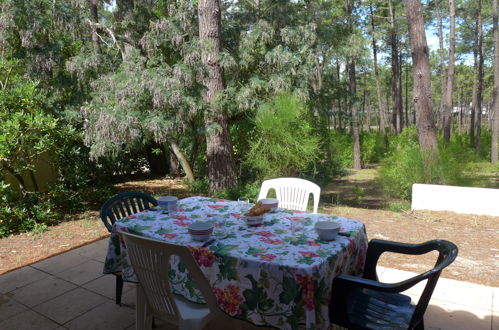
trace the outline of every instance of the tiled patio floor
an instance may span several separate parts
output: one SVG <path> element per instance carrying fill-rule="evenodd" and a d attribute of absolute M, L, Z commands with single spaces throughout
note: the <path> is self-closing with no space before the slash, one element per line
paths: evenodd
<path fill-rule="evenodd" d="M 109 330 L 134 329 L 135 318 L 134 309 L 135 290 L 133 284 L 125 283 L 123 295 L 123 306 L 119 307 L 114 302 L 115 277 L 111 275 L 102 275 L 104 255 L 107 247 L 107 240 L 105 239 L 0 276 L 0 330 L 33 329 L 39 330 L 50 329 L 90 330 L 95 329 Z M 499 289 L 480 285 L 441 278 L 438 283 L 425 316 L 425 325 L 427 329 L 499 330 Z M 388 282 L 408 277 L 411 273 L 390 269 L 380 268 L 381 279 Z M 414 298 L 418 298 L 418 287 L 407 292 Z M 215 324 L 209 328 L 222 329 L 224 324 Z"/>

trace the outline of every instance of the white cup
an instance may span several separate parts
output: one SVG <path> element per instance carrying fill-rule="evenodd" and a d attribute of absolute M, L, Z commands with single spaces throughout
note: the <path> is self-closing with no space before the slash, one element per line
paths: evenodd
<path fill-rule="evenodd" d="M 175 213 L 177 210 L 177 204 L 178 198 L 174 196 L 162 196 L 157 199 L 158 200 L 158 204 L 163 211 L 168 211 L 170 215 L 171 214 Z"/>

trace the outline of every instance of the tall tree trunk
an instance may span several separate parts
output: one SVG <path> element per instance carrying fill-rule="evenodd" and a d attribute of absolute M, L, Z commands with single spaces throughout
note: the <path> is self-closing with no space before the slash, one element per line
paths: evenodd
<path fill-rule="evenodd" d="M 440 0 L 436 0 L 436 4 L 437 24 L 439 44 L 440 66 L 440 71 L 441 93 L 441 101 L 440 108 L 443 114 L 443 106 L 445 95 L 446 81 L 445 58 L 444 43 L 442 17 L 441 4 Z"/>
<path fill-rule="evenodd" d="M 458 93 L 458 97 L 459 113 L 459 135 L 462 135 L 463 121 L 463 88 L 461 85 L 460 93 Z"/>
<path fill-rule="evenodd" d="M 452 99 L 454 79 L 455 46 L 455 7 L 454 0 L 449 0 L 450 19 L 449 46 L 449 60 L 447 74 L 447 79 L 443 104 L 442 111 L 443 109 L 443 119 L 444 141 L 445 143 L 449 143 L 451 132 Z"/>
<path fill-rule="evenodd" d="M 492 135 L 491 148 L 491 162 L 496 165 L 498 161 L 499 125 L 499 41 L 498 18 L 498 11 L 497 0 L 493 0 L 493 21 L 494 43 L 494 75 L 493 98 L 493 108 L 491 112 L 493 113 Z"/>
<path fill-rule="evenodd" d="M 395 9 L 393 5 L 392 0 L 389 0 L 390 18 L 390 36 L 391 56 L 392 78 L 393 106 L 393 126 L 396 133 L 397 134 L 401 133 L 403 126 L 403 118 L 402 93 L 400 81 L 401 81 L 401 76 L 399 61 L 398 41 L 397 28 L 395 16 Z"/>
<path fill-rule="evenodd" d="M 98 4 L 99 0 L 89 0 L 91 19 L 93 23 L 97 24 L 99 23 L 98 14 Z M 97 29 L 95 25 L 93 25 L 92 28 L 92 41 L 94 50 L 96 53 L 100 53 L 101 51 L 100 43 L 99 38 L 97 34 Z"/>
<path fill-rule="evenodd" d="M 353 100 L 350 101 L 351 111 L 351 124 L 352 134 L 354 146 L 354 169 L 361 169 L 361 154 L 360 143 L 359 130 L 357 101 L 355 100 L 356 90 L 356 73 L 355 60 L 350 60 L 348 66 L 348 81 L 351 97 Z"/>
<path fill-rule="evenodd" d="M 220 0 L 198 0 L 199 28 L 199 34 L 201 42 L 205 43 L 202 50 L 201 57 L 203 63 L 208 69 L 209 73 L 204 82 L 206 89 L 203 96 L 205 102 L 209 108 L 205 112 L 205 116 L 208 170 L 208 174 L 210 182 L 210 191 L 213 193 L 233 186 L 237 183 L 237 179 L 235 163 L 231 138 L 228 128 L 228 116 L 224 111 L 216 99 L 218 94 L 224 90 L 223 69 L 219 62 L 219 57 L 221 49 L 221 17 Z"/>
<path fill-rule="evenodd" d="M 479 0 L 478 3 L 477 23 L 478 33 L 478 43 L 477 47 L 478 55 L 477 82 L 476 102 L 474 105 L 475 111 L 475 115 L 476 137 L 475 146 L 476 150 L 480 150 L 481 146 L 481 130 L 482 108 L 483 79 L 483 38 L 482 15 L 482 0 Z"/>
<path fill-rule="evenodd" d="M 351 100 L 350 99 L 351 113 L 351 125 L 353 141 L 354 164 L 354 169 L 361 169 L 361 156 L 360 141 L 358 123 L 358 114 L 357 101 L 355 100 L 356 92 L 356 72 L 355 59 L 347 59 L 348 83 Z M 348 27 L 350 32 L 353 33 L 353 19 L 352 14 L 354 3 L 353 5 L 353 0 L 346 0 L 346 8 L 348 16 Z"/>
<path fill-rule="evenodd" d="M 441 182 L 441 175 L 439 169 L 439 153 L 435 126 L 432 116 L 432 103 L 431 74 L 429 60 L 429 51 L 426 39 L 421 1 L 419 0 L 406 0 L 405 4 L 406 8 L 406 12 L 409 28 L 409 33 L 413 63 L 414 95 L 414 101 L 416 113 L 416 123 L 421 153 L 423 161 L 423 167 L 425 171 L 425 182 L 435 182 L 435 179 Z"/>
<path fill-rule="evenodd" d="M 371 30 L 372 39 L 373 61 L 375 77 L 376 87 L 376 91 L 378 107 L 379 115 L 379 131 L 384 135 L 386 135 L 386 130 L 385 107 L 383 101 L 384 99 L 382 95 L 381 84 L 377 58 L 377 44 L 375 36 L 375 28 L 373 10 L 371 2 L 370 3 L 370 7 L 371 24 L 372 32 Z"/>
<path fill-rule="evenodd" d="M 340 131 L 342 128 L 342 113 L 343 109 L 342 108 L 342 99 L 340 96 L 338 99 L 338 127 Z M 341 79 L 340 70 L 340 64 L 338 60 L 336 60 L 336 75 L 338 83 L 340 83 Z"/>
<path fill-rule="evenodd" d="M 408 87 L 409 75 L 409 71 L 408 66 L 405 66 L 406 70 L 405 71 L 405 112 L 406 126 L 408 127 L 410 126 L 409 115 L 409 96 Z"/>

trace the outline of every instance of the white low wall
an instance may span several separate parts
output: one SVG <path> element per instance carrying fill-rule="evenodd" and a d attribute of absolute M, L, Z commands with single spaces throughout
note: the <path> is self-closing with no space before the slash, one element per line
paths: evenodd
<path fill-rule="evenodd" d="M 499 216 L 499 189 L 479 188 L 439 185 L 421 184 L 414 184 L 412 187 L 412 210 L 419 210 L 452 211 L 458 213 L 484 215 Z"/>

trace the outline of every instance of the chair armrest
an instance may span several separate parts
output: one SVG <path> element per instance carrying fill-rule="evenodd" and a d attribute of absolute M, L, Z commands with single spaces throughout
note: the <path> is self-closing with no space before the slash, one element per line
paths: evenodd
<path fill-rule="evenodd" d="M 419 244 L 411 244 L 375 239 L 369 241 L 364 270 L 364 278 L 372 280 L 377 280 L 376 267 L 378 261 L 382 253 L 389 252 L 412 255 L 419 255 L 427 253 L 436 249 L 435 241 L 430 241 Z"/>
<path fill-rule="evenodd" d="M 383 292 L 396 293 L 402 292 L 414 286 L 421 281 L 425 280 L 428 276 L 432 274 L 432 270 L 415 276 L 400 282 L 394 283 L 384 283 L 369 279 L 342 274 L 334 278 L 333 283 L 333 295 L 336 294 L 335 290 L 344 291 L 341 293 L 346 294 L 350 290 L 354 288 L 363 288 L 370 289 Z"/>

